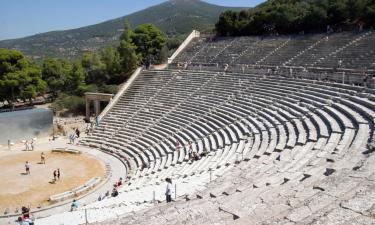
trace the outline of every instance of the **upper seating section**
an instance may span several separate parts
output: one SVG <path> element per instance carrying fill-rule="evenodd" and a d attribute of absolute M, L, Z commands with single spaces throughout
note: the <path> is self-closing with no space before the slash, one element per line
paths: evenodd
<path fill-rule="evenodd" d="M 129 179 L 117 198 L 112 198 L 86 206 L 92 222 L 113 218 L 117 215 L 154 207 L 154 203 L 164 201 L 164 179 L 170 176 L 177 188 L 177 199 L 189 199 L 203 206 L 196 208 L 180 201 L 183 213 L 189 216 L 199 211 L 225 219 L 222 211 L 244 218 L 255 216 L 253 224 L 269 219 L 273 221 L 280 220 L 282 225 L 285 219 L 298 223 L 305 219 L 313 220 L 331 209 L 339 209 L 336 203 L 352 198 L 366 186 L 366 164 L 374 162 L 364 154 L 368 142 L 373 142 L 375 117 L 374 90 L 362 87 L 313 80 L 299 79 L 277 75 L 230 73 L 206 71 L 166 70 L 162 71 L 143 71 L 132 86 L 108 113 L 91 136 L 87 137 L 86 144 L 116 154 L 129 165 Z M 299 215 L 299 208 L 313 203 L 320 193 L 334 198 L 323 198 L 321 204 L 311 208 L 311 213 Z M 364 186 L 348 193 L 344 189 L 336 190 L 337 185 L 351 187 L 364 182 Z M 188 161 L 190 148 L 203 156 L 200 160 Z M 82 219 L 85 211 L 81 210 L 72 214 Z M 267 213 L 266 205 L 276 212 Z M 290 205 L 285 205 L 286 199 L 291 199 Z M 131 216 L 142 217 L 141 212 Z M 261 208 L 248 208 L 254 204 Z M 284 212 L 278 215 L 279 206 Z M 229 225 L 232 219 L 226 218 Z M 141 219 L 149 221 L 147 216 Z"/>
<path fill-rule="evenodd" d="M 199 39 L 191 43 L 189 47 L 184 51 L 175 59 L 174 63 L 187 64 L 210 64 L 219 66 L 224 64 L 233 65 L 240 64 L 266 66 L 281 66 L 331 68 L 335 68 L 339 67 L 347 69 L 354 69 L 359 70 L 364 69 L 375 70 L 375 65 L 374 61 L 375 53 L 375 46 L 372 44 L 375 38 L 375 32 L 371 30 L 362 32 L 347 32 L 328 34 L 313 34 L 290 36 L 262 37 L 251 37 L 219 38 L 215 39 L 209 38 L 205 38 Z"/>

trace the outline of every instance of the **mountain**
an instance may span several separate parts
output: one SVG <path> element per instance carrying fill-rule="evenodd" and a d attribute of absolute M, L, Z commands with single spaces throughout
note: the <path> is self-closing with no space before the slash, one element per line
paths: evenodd
<path fill-rule="evenodd" d="M 239 10 L 244 8 L 223 7 L 211 4 L 198 0 L 171 0 L 161 4 L 145 9 L 129 15 L 97 24 L 70 30 L 58 31 L 54 31 L 17 39 L 0 41 L 0 48 L 16 49 L 35 59 L 39 59 L 45 57 L 55 57 L 74 58 L 87 51 L 92 51 L 105 46 L 116 44 L 123 29 L 124 21 L 127 19 L 132 27 L 145 23 L 152 23 L 161 29 L 169 36 L 185 34 L 189 33 L 192 29 L 203 30 L 212 29 L 217 20 L 220 13 L 226 10 Z"/>

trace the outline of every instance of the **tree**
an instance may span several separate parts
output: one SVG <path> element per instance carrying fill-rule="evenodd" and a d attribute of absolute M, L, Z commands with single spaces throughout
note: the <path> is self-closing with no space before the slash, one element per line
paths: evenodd
<path fill-rule="evenodd" d="M 80 62 L 74 62 L 68 75 L 66 79 L 66 84 L 65 91 L 71 94 L 75 94 L 79 93 L 80 88 L 82 88 L 85 84 L 85 72 Z"/>
<path fill-rule="evenodd" d="M 100 54 L 101 61 L 102 61 L 105 67 L 105 72 L 109 75 L 109 79 L 107 83 L 113 84 L 114 83 L 119 83 L 123 81 L 124 81 L 121 75 L 121 61 L 119 52 L 115 49 L 113 47 L 109 46 L 101 51 Z"/>
<path fill-rule="evenodd" d="M 220 16 L 216 26 L 217 35 L 226 36 L 254 35 L 273 34 L 273 33 L 284 34 L 297 33 L 302 31 L 311 32 L 320 32 L 325 31 L 328 25 L 334 28 L 352 28 L 359 24 L 364 24 L 365 27 L 370 28 L 374 26 L 375 22 L 375 0 L 323 0 L 319 1 L 307 0 L 269 0 L 256 7 L 245 11 L 236 12 L 234 11 L 224 11 Z"/>
<path fill-rule="evenodd" d="M 44 60 L 42 67 L 42 77 L 44 81 L 46 81 L 48 88 L 48 90 L 52 93 L 54 97 L 57 97 L 58 93 L 59 93 L 65 90 L 66 80 L 69 73 L 71 69 L 71 66 L 69 62 L 64 60 L 48 58 Z"/>
<path fill-rule="evenodd" d="M 41 72 L 39 67 L 27 60 L 25 56 L 21 52 L 10 50 L 0 49 L 0 101 L 6 101 L 13 107 L 14 102 L 18 99 L 28 99 L 32 104 L 32 98 L 35 98 L 38 94 L 43 93 L 46 89 L 46 84 L 42 79 Z"/>
<path fill-rule="evenodd" d="M 109 79 L 109 74 L 106 73 L 106 70 L 105 65 L 102 61 L 99 52 L 95 52 L 91 53 L 85 53 L 83 56 L 82 61 L 82 65 L 85 70 L 86 74 L 86 82 L 89 84 L 96 84 L 100 85 L 101 84 L 105 84 Z"/>
<path fill-rule="evenodd" d="M 151 24 L 142 24 L 135 28 L 134 32 L 131 36 L 132 42 L 137 46 L 136 51 L 141 56 L 144 63 L 148 62 L 157 63 L 161 63 L 162 59 L 160 53 L 162 49 L 166 44 L 166 38 L 162 31 L 158 29 L 158 28 Z"/>
<path fill-rule="evenodd" d="M 35 65 L 31 65 L 25 72 L 25 78 L 22 83 L 23 84 L 20 93 L 20 97 L 24 99 L 28 99 L 31 105 L 32 103 L 32 99 L 36 97 L 37 95 L 42 93 L 46 91 L 47 90 L 47 86 L 46 81 L 42 80 L 42 76 L 41 71 L 39 67 Z"/>
<path fill-rule="evenodd" d="M 131 36 L 132 32 L 127 22 L 125 22 L 124 31 L 121 36 L 120 39 L 120 43 L 117 49 L 120 57 L 121 73 L 121 78 L 124 80 L 136 69 L 139 63 L 139 56 L 136 52 L 136 48 L 137 48 L 132 42 Z"/>

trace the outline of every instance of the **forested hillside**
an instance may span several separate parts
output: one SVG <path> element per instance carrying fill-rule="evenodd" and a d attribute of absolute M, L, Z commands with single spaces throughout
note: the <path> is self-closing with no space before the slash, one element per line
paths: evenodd
<path fill-rule="evenodd" d="M 268 0 L 268 1 L 254 8 L 238 12 L 229 10 L 221 14 L 219 20 L 216 24 L 216 29 L 218 34 L 224 36 L 260 35 L 269 34 L 285 34 L 305 32 L 322 32 L 333 29 L 334 30 L 359 28 L 372 28 L 375 24 L 375 1 L 371 0 L 278 0 Z"/>
<path fill-rule="evenodd" d="M 123 24 L 126 19 L 132 28 L 142 24 L 147 23 L 151 23 L 163 31 L 169 37 L 174 36 L 185 35 L 195 28 L 202 31 L 209 30 L 213 30 L 219 16 L 221 12 L 229 9 L 234 10 L 240 10 L 240 8 L 234 8 L 212 5 L 199 0 L 171 0 L 166 2 L 129 15 L 98 24 L 71 30 L 49 32 L 19 39 L 0 41 L 0 48 L 19 50 L 28 56 L 38 59 L 45 56 L 54 57 L 75 58 L 79 56 L 84 52 L 92 51 L 110 45 L 116 45 L 123 30 Z"/>
<path fill-rule="evenodd" d="M 114 47 L 110 46 L 90 53 L 85 53 L 75 60 L 51 58 L 45 58 L 42 62 L 41 66 L 30 60 L 20 52 L 15 50 L 0 49 L 0 103 L 7 108 L 14 109 L 16 104 L 22 102 L 21 105 L 29 104 L 32 105 L 35 98 L 39 96 L 48 97 L 48 99 L 54 101 L 51 107 L 54 111 L 61 111 L 65 110 L 69 113 L 82 113 L 85 109 L 84 92 L 91 92 L 116 93 L 118 85 L 126 81 L 136 68 L 141 65 L 147 66 L 151 63 L 160 63 L 166 60 L 167 55 L 163 53 L 167 48 L 166 35 L 152 24 L 143 24 L 138 26 L 132 30 L 126 21 L 118 44 Z"/>

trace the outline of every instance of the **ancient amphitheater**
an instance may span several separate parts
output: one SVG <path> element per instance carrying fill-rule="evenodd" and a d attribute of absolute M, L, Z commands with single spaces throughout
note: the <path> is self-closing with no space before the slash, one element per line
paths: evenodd
<path fill-rule="evenodd" d="M 123 161 L 128 173 L 126 183 L 120 190 L 120 196 L 92 203 L 80 208 L 76 211 L 59 214 L 37 220 L 38 224 L 85 224 L 85 220 L 92 224 L 334 224 L 375 224 L 375 160 L 374 156 L 375 90 L 375 32 L 371 30 L 360 33 L 350 32 L 330 34 L 270 37 L 241 37 L 215 40 L 209 37 L 198 37 L 196 32 L 179 48 L 188 47 L 171 59 L 169 67 L 163 70 L 138 70 L 126 86 L 104 112 L 99 126 L 81 144 L 115 155 Z M 165 180 L 168 176 L 172 179 L 175 188 L 172 203 L 165 203 Z M 188 161 L 189 141 L 193 150 L 203 155 L 200 160 Z M 176 148 L 176 143 L 181 143 L 181 148 Z"/>

